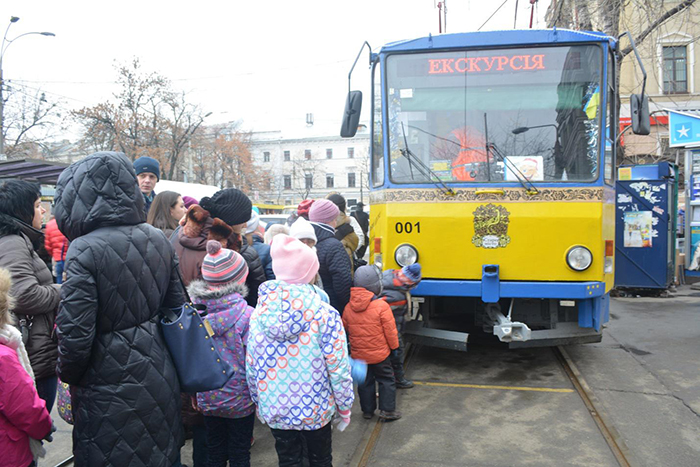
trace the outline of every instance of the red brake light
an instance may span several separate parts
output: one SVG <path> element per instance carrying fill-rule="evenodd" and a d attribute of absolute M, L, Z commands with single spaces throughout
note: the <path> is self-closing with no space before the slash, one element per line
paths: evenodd
<path fill-rule="evenodd" d="M 381 237 L 375 237 L 374 240 L 374 253 L 376 254 L 380 254 L 381 252 Z"/>

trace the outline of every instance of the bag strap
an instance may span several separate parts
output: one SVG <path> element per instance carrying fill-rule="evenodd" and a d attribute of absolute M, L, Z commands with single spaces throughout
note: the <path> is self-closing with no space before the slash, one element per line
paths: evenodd
<path fill-rule="evenodd" d="M 192 301 L 188 293 L 187 288 L 181 275 L 180 271 L 179 266 L 176 266 L 176 272 L 178 276 L 180 282 L 182 286 L 183 290 L 187 303 L 192 303 Z"/>
<path fill-rule="evenodd" d="M 60 259 L 62 262 L 64 259 L 64 254 L 67 241 L 67 238 L 64 237 L 64 242 L 63 240 L 62 248 L 61 252 Z"/>

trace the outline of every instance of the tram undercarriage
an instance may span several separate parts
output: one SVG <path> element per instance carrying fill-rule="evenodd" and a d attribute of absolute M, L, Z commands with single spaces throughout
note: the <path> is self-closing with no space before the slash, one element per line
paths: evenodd
<path fill-rule="evenodd" d="M 484 303 L 481 299 L 472 297 L 412 297 L 412 308 L 405 332 L 406 339 L 410 342 L 437 347 L 466 351 L 468 341 L 476 339 L 498 339 L 512 348 L 538 347 L 601 342 L 602 332 L 592 327 L 588 328 L 579 326 L 579 300 L 541 299 L 502 299 L 497 303 Z"/>

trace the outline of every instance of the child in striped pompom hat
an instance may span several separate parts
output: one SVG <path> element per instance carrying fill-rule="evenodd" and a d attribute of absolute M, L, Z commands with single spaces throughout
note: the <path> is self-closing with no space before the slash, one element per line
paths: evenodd
<path fill-rule="evenodd" d="M 208 459 L 216 465 L 225 465 L 228 459 L 232 465 L 250 465 L 250 450 L 255 414 L 255 407 L 247 385 L 245 371 L 246 342 L 252 308 L 245 301 L 248 291 L 245 284 L 248 273 L 247 263 L 239 253 L 222 247 L 218 241 L 208 240 L 207 253 L 201 267 L 202 280 L 192 281 L 187 289 L 194 303 L 206 305 L 208 314 L 204 318 L 215 346 L 224 360 L 232 366 L 234 373 L 230 380 L 219 390 L 197 393 L 197 406 L 204 415 L 208 441 Z"/>

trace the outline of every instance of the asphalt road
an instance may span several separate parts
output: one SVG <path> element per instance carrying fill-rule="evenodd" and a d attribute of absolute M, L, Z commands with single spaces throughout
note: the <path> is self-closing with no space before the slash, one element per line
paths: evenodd
<path fill-rule="evenodd" d="M 383 424 L 361 418 L 359 403 L 355 404 L 352 423 L 345 432 L 333 434 L 334 465 L 339 466 L 413 466 L 441 465 L 450 466 L 618 466 L 604 439 L 551 349 L 506 350 L 498 346 L 470 345 L 468 353 L 418 347 L 409 362 L 408 375 L 418 383 L 414 389 L 400 391 L 398 406 L 405 416 L 399 421 Z M 616 298 L 611 301 L 611 320 L 601 343 L 567 347 L 567 351 L 594 393 L 607 420 L 614 428 L 632 466 L 700 466 L 700 293 L 685 286 L 671 298 Z M 256 443 L 252 450 L 252 466 L 277 466 L 273 440 L 268 429 L 258 424 L 255 431 Z M 57 418 L 58 431 L 41 466 L 53 466 L 70 455 L 70 428 Z M 191 446 L 189 442 L 183 449 L 183 462 L 190 464 Z"/>

